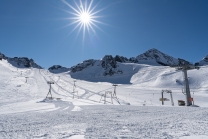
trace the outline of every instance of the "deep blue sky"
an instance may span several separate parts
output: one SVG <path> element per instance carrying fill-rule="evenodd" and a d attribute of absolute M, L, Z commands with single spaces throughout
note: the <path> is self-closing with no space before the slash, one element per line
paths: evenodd
<path fill-rule="evenodd" d="M 65 18 L 70 18 L 72 15 L 62 10 L 73 11 L 65 4 L 59 0 L 0 0 L 0 52 L 10 57 L 16 56 L 21 57 L 25 56 L 34 59 L 40 65 L 47 68 L 55 64 L 59 64 L 63 66 L 70 67 L 83 61 L 89 59 L 101 59 L 105 54 L 120 55 L 128 57 L 134 57 L 152 48 L 155 48 L 163 52 L 176 58 L 183 58 L 191 62 L 197 62 L 202 59 L 205 55 L 208 55 L 208 0 L 94 0 L 93 6 L 98 4 L 94 11 L 106 8 L 95 15 L 102 17 L 96 19 L 108 25 L 96 24 L 102 31 L 95 27 L 96 34 L 92 33 L 86 33 L 84 43 L 81 32 L 77 37 L 78 29 L 69 34 L 76 24 L 63 28 L 73 20 L 65 20 Z M 73 6 L 76 6 L 72 0 L 66 1 Z"/>

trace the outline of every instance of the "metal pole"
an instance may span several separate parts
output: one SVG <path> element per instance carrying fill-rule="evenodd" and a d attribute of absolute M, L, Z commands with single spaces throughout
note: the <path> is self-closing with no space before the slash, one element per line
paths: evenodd
<path fill-rule="evenodd" d="M 105 99 L 104 104 L 106 104 L 106 91 L 105 94 Z"/>
<path fill-rule="evenodd" d="M 172 106 L 174 106 L 173 97 L 172 96 L 172 92 L 170 92 L 170 94 Z"/>
<path fill-rule="evenodd" d="M 111 102 L 113 105 L 112 95 L 112 91 L 111 94 Z"/>
<path fill-rule="evenodd" d="M 193 106 L 194 104 L 194 91 L 193 93 Z"/>
<path fill-rule="evenodd" d="M 183 71 L 184 75 L 185 88 L 186 96 L 187 106 L 193 105 L 192 104 L 191 97 L 189 85 L 187 74 L 187 69 L 184 68 L 182 71 Z"/>
<path fill-rule="evenodd" d="M 49 94 L 51 94 L 51 85 L 50 83 Z M 52 97 L 52 96 L 51 95 L 51 97 Z"/>
<path fill-rule="evenodd" d="M 162 105 L 164 105 L 164 101 L 163 94 L 163 90 L 162 92 Z"/>
<path fill-rule="evenodd" d="M 76 86 L 75 84 L 76 80 L 74 80 L 73 91 L 73 100 L 74 98 Z"/>
<path fill-rule="evenodd" d="M 26 79 L 25 83 L 27 83 L 27 78 L 29 77 L 25 77 Z"/>

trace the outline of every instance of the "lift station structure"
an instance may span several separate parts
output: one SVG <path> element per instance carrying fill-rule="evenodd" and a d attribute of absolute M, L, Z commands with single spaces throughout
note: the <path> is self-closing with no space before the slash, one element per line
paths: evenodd
<path fill-rule="evenodd" d="M 119 85 L 116 84 L 111 85 L 114 87 L 114 91 L 113 92 L 111 91 L 105 91 L 105 92 L 102 96 L 101 94 L 101 98 L 99 102 L 101 102 L 102 98 L 104 98 L 104 104 L 106 104 L 106 100 L 107 94 L 109 94 L 111 99 L 111 103 L 113 104 L 113 99 L 114 99 L 120 104 L 118 97 L 117 99 L 116 91 L 116 87 Z"/>
<path fill-rule="evenodd" d="M 172 91 L 170 90 L 163 90 L 161 91 L 162 97 L 161 102 L 162 100 L 162 105 L 164 105 L 164 99 L 163 94 L 164 92 L 169 93 L 171 98 L 171 103 L 173 107 L 174 105 L 174 103 L 172 95 Z"/>

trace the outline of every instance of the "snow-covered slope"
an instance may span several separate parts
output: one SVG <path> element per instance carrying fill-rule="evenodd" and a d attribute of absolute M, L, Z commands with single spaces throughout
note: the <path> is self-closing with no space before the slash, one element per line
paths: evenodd
<path fill-rule="evenodd" d="M 184 107 L 180 107 L 176 104 L 178 100 L 186 100 L 181 91 L 183 87 L 183 77 L 181 72 L 177 71 L 173 68 L 165 66 L 155 66 L 132 63 L 117 63 L 115 69 L 123 68 L 125 73 L 112 76 L 103 76 L 106 82 L 90 82 L 83 80 L 76 80 L 70 76 L 69 72 L 65 72 L 58 74 L 54 74 L 43 69 L 29 68 L 18 69 L 10 64 L 8 61 L 3 59 L 0 63 L 0 138 L 4 139 L 11 138 L 90 138 L 151 138 L 155 139 L 172 138 L 176 138 L 183 139 L 188 137 L 197 138 L 208 138 L 208 131 L 207 123 L 208 105 L 207 101 L 208 97 L 208 67 L 204 66 L 197 70 L 188 71 L 191 93 L 195 104 L 202 108 Z M 99 68 L 107 69 L 114 66 L 111 58 L 103 60 L 103 64 L 99 61 L 88 61 L 86 70 L 96 73 L 96 69 L 92 64 L 96 65 L 101 64 Z M 162 89 L 170 89 L 173 93 L 174 106 L 171 106 L 171 101 L 166 101 L 163 107 L 160 100 Z M 110 82 L 118 82 L 122 80 L 126 83 L 128 82 L 132 84 L 119 84 L 116 88 L 117 99 L 113 98 L 111 103 L 111 95 L 107 93 L 106 101 L 104 105 L 105 99 L 103 98 L 106 91 L 110 92 L 114 92 L 114 88 Z M 44 99 L 49 91 L 49 86 L 46 81 L 53 81 L 51 92 L 54 99 Z M 91 77 L 91 79 L 99 81 L 103 78 Z M 170 99 L 170 94 L 166 93 L 164 97 Z M 77 70 L 74 74 L 81 72 Z"/>

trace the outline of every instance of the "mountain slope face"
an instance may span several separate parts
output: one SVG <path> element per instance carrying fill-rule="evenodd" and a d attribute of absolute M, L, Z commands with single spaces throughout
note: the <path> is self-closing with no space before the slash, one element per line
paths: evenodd
<path fill-rule="evenodd" d="M 156 65 L 162 65 L 166 66 L 177 65 L 178 63 L 178 59 L 174 58 L 163 53 L 156 49 L 151 49 L 149 50 L 144 53 L 137 56 L 136 58 L 139 62 L 139 63 L 143 64 Z"/>
<path fill-rule="evenodd" d="M 208 65 L 208 55 L 206 56 L 202 59 L 202 60 L 197 63 L 196 64 L 200 66 L 203 66 Z"/>
<path fill-rule="evenodd" d="M 36 62 L 32 59 L 30 59 L 26 57 L 18 57 L 10 58 L 1 53 L 0 54 L 0 58 L 7 60 L 12 66 L 19 68 L 30 68 L 30 67 L 42 69 L 42 67 L 35 63 Z"/>

